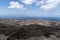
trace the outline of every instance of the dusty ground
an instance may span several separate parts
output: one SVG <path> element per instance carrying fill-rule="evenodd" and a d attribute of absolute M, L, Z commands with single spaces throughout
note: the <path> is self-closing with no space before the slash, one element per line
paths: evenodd
<path fill-rule="evenodd" d="M 0 34 L 0 40 L 6 40 L 7 38 L 7 36 Z"/>

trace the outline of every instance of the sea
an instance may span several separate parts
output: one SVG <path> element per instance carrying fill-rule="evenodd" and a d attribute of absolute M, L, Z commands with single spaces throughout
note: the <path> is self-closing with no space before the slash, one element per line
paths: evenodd
<path fill-rule="evenodd" d="M 60 21 L 60 17 L 22 17 L 17 19 L 28 19 L 39 20 L 43 20 L 54 21 Z"/>
<path fill-rule="evenodd" d="M 60 17 L 5 17 L 9 19 L 11 18 L 12 19 L 17 19 L 22 20 L 20 19 L 25 20 L 31 19 L 34 20 L 43 20 L 54 21 L 59 21 L 60 23 Z M 4 16 L 3 18 L 5 18 Z M 2 17 L 1 16 L 1 18 L 2 18 Z"/>

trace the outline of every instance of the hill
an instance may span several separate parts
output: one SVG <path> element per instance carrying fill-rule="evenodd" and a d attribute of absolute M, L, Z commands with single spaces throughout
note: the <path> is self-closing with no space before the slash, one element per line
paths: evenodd
<path fill-rule="evenodd" d="M 8 36 L 6 40 L 10 40 L 21 39 L 27 39 L 33 37 L 39 37 L 44 36 L 48 38 L 51 36 L 49 35 L 55 35 L 57 37 L 55 38 L 60 38 L 60 30 L 59 32 L 60 28 L 60 22 L 52 21 L 48 21 L 44 20 L 46 21 L 42 20 L 33 20 L 29 19 L 29 20 L 15 19 L 0 19 L 0 34 L 3 35 Z"/>

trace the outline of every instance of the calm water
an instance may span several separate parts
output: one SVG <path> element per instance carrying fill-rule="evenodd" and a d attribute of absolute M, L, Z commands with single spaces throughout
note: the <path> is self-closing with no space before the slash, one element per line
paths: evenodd
<path fill-rule="evenodd" d="M 22 17 L 19 19 L 28 19 L 39 20 L 45 20 L 56 21 L 60 21 L 60 17 Z"/>
<path fill-rule="evenodd" d="M 60 17 L 11 17 L 13 20 L 13 18 L 18 19 L 23 19 L 21 20 L 25 19 L 29 19 L 38 20 L 44 20 L 55 21 L 60 21 Z M 10 17 L 5 17 L 8 18 L 10 19 Z"/>

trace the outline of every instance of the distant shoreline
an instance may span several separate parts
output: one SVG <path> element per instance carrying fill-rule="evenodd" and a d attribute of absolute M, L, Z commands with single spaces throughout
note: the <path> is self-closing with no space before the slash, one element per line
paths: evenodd
<path fill-rule="evenodd" d="M 39 20 L 50 21 L 59 21 L 60 23 L 60 17 L 8 17 L 4 18 L 0 17 L 0 19 L 15 19 L 26 20 L 30 19 L 33 20 Z"/>

